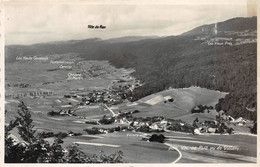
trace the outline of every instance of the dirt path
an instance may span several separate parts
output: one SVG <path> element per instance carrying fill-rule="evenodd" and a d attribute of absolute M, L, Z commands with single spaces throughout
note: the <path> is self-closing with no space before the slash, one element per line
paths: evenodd
<path fill-rule="evenodd" d="M 104 107 L 113 114 L 111 115 L 113 116 L 117 115 L 113 112 L 113 110 L 109 108 L 105 103 L 104 106 Z"/>

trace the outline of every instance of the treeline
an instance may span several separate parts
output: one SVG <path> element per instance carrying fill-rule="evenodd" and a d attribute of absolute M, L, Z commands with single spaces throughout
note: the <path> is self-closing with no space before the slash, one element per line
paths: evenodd
<path fill-rule="evenodd" d="M 253 120 L 257 119 L 257 44 L 248 44 L 246 45 L 242 45 L 234 47 L 228 52 L 221 54 L 218 58 L 218 66 L 219 64 L 218 72 L 216 76 L 217 80 L 216 79 L 217 89 L 230 93 L 223 98 L 225 99 L 220 99 L 217 107 L 222 110 L 229 114 L 235 118 L 242 117 Z"/>

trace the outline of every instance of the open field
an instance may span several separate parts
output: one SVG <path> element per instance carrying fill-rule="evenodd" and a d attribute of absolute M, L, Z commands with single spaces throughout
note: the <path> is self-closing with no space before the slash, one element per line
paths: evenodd
<path fill-rule="evenodd" d="M 136 116 L 160 116 L 162 115 L 168 118 L 174 118 L 174 119 L 186 117 L 195 116 L 190 114 L 191 109 L 199 105 L 204 105 L 215 106 L 219 98 L 224 98 L 227 93 L 217 91 L 209 90 L 204 88 L 196 87 L 189 87 L 191 88 L 177 89 L 171 89 L 153 94 L 136 101 L 133 106 L 132 103 L 128 103 L 120 105 L 114 111 L 125 110 L 131 110 L 129 111 L 140 110 L 141 112 L 134 115 Z M 171 97 L 175 101 L 171 102 L 164 103 L 166 97 Z M 209 118 L 211 118 L 213 114 L 208 114 Z M 202 114 L 202 117 L 206 115 Z M 212 117 L 215 117 L 214 113 Z"/>
<path fill-rule="evenodd" d="M 167 146 L 164 145 L 159 143 L 153 143 L 142 141 L 140 135 L 139 137 L 133 136 L 132 137 L 130 133 L 124 132 L 126 133 L 118 133 L 108 134 L 100 138 L 89 140 L 85 140 L 74 138 L 68 138 L 65 140 L 65 144 L 69 144 L 71 142 L 78 142 L 99 143 L 108 144 L 113 146 L 114 145 L 119 145 L 119 147 L 99 146 L 87 144 L 87 145 L 83 144 L 83 143 L 79 145 L 82 150 L 87 153 L 94 153 L 98 154 L 101 150 L 105 152 L 106 153 L 114 153 L 119 150 L 122 150 L 127 161 L 131 163 L 148 163 L 146 162 L 153 163 L 169 163 L 173 161 L 178 158 L 178 153 L 175 151 L 169 151 Z"/>

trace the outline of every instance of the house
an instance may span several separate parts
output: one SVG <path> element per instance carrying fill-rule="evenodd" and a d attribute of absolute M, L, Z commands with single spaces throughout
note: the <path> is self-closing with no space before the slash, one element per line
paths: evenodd
<path fill-rule="evenodd" d="M 207 127 L 206 126 L 203 126 L 198 128 L 200 130 L 200 134 L 201 133 L 207 132 Z"/>
<path fill-rule="evenodd" d="M 154 130 L 159 130 L 160 129 L 158 125 L 156 124 L 154 124 L 148 127 Z"/>
<path fill-rule="evenodd" d="M 246 120 L 241 117 L 240 117 L 233 122 L 239 126 L 244 126 L 246 122 Z"/>
<path fill-rule="evenodd" d="M 229 116 L 228 115 L 227 119 L 232 122 L 236 121 L 235 120 L 233 117 Z"/>
<path fill-rule="evenodd" d="M 215 128 L 208 128 L 207 131 L 209 133 L 215 133 L 217 129 Z"/>
<path fill-rule="evenodd" d="M 58 113 L 61 115 L 66 115 L 68 112 L 64 110 L 62 110 Z"/>
<path fill-rule="evenodd" d="M 165 120 L 163 120 L 159 123 L 162 124 L 167 124 L 169 122 Z"/>
<path fill-rule="evenodd" d="M 194 130 L 194 134 L 201 135 L 201 133 L 199 129 L 197 128 L 195 129 Z"/>
<path fill-rule="evenodd" d="M 133 126 L 138 126 L 139 124 L 138 120 L 137 122 L 136 120 L 133 124 Z"/>
<path fill-rule="evenodd" d="M 173 102 L 175 100 L 170 96 L 165 96 L 164 99 L 170 102 Z"/>
<path fill-rule="evenodd" d="M 182 126 L 184 126 L 184 123 L 178 123 Z"/>

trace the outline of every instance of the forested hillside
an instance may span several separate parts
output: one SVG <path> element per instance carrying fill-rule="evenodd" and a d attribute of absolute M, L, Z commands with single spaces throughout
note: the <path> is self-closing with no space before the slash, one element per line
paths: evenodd
<path fill-rule="evenodd" d="M 134 91 L 134 96 L 133 101 L 156 92 L 164 90 L 170 87 L 179 88 L 194 86 L 199 86 L 211 89 L 223 91 L 229 93 L 221 103 L 221 109 L 233 116 L 238 117 L 242 116 L 251 119 L 256 119 L 256 68 L 257 66 L 256 61 L 257 47 L 256 43 L 233 46 L 216 46 L 200 45 L 200 43 L 191 40 L 187 37 L 183 37 L 179 38 L 175 37 L 170 37 L 162 41 L 158 41 L 153 43 L 139 42 L 139 44 L 131 44 L 120 46 L 123 50 L 128 52 L 117 54 L 111 54 L 107 58 L 112 64 L 118 67 L 132 68 L 136 69 L 134 76 L 141 80 L 145 84 Z"/>

